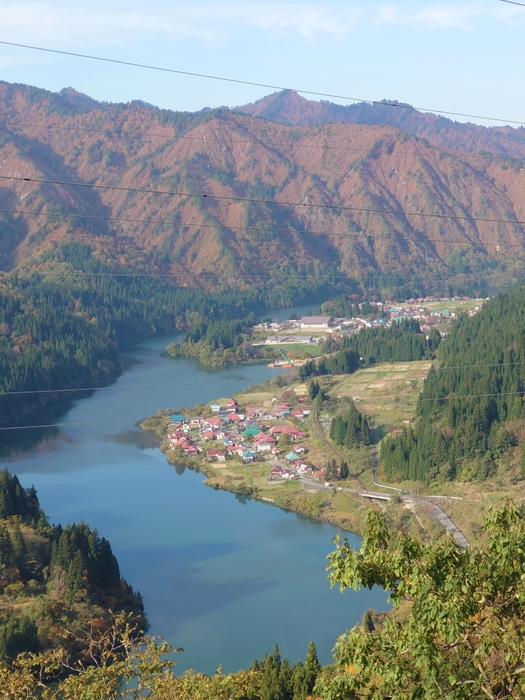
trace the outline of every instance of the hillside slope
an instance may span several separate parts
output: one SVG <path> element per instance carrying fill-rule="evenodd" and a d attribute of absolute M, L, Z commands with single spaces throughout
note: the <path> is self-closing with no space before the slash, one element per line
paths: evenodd
<path fill-rule="evenodd" d="M 439 369 L 430 371 L 418 401 L 418 419 L 414 429 L 408 428 L 401 434 L 386 440 L 381 449 L 381 463 L 386 477 L 429 481 L 455 479 L 466 480 L 482 480 L 497 474 L 513 484 L 525 479 L 525 442 L 524 438 L 525 398 L 525 286 L 518 284 L 487 302 L 479 313 L 471 317 L 461 317 L 448 337 L 441 343 L 438 351 Z"/>
<path fill-rule="evenodd" d="M 425 141 L 388 126 L 348 124 L 290 127 L 230 111 L 208 111 L 192 114 L 167 112 L 144 104 L 100 105 L 66 90 L 59 94 L 2 83 L 0 87 L 1 168 L 0 207 L 0 262 L 3 268 L 40 269 L 51 266 L 62 243 L 75 239 L 92 247 L 95 257 L 115 269 L 135 269 L 172 274 L 179 283 L 194 286 L 242 282 L 248 286 L 269 275 L 279 283 L 304 275 L 416 275 L 420 277 L 467 275 L 495 280 L 521 272 L 525 240 L 523 226 L 501 222 L 525 220 L 525 173 L 519 161 L 482 157 L 437 149 Z M 94 188 L 16 180 L 9 177 L 93 183 Z M 369 210 L 408 211 L 411 214 L 383 214 Z M 126 190 L 167 190 L 170 195 Z M 471 215 L 492 221 L 472 222 Z M 434 214 L 436 218 L 420 217 L 417 213 Z"/>
<path fill-rule="evenodd" d="M 515 128 L 496 125 L 487 127 L 471 123 L 462 123 L 443 116 L 417 110 L 409 105 L 392 100 L 383 100 L 384 104 L 363 102 L 346 105 L 341 105 L 325 101 L 319 102 L 307 99 L 292 91 L 286 90 L 269 95 L 254 103 L 236 107 L 236 111 L 260 117 L 270 121 L 288 126 L 313 126 L 331 123 L 338 123 L 392 126 L 406 133 L 427 139 L 431 144 L 439 147 L 458 150 L 467 153 L 490 153 L 496 156 L 515 158 L 525 158 L 525 127 Z"/>

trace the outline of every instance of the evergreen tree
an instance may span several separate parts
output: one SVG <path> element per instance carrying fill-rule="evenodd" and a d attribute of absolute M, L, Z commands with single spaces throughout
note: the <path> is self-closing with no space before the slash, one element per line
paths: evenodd
<path fill-rule="evenodd" d="M 317 678 L 321 671 L 321 666 L 318 660 L 316 649 L 314 642 L 310 640 L 304 666 L 306 681 L 306 687 L 308 695 L 312 693 Z"/>
<path fill-rule="evenodd" d="M 306 700 L 308 694 L 307 675 L 304 666 L 300 660 L 296 665 L 294 669 L 292 683 L 292 689 L 293 691 L 292 700 Z"/>

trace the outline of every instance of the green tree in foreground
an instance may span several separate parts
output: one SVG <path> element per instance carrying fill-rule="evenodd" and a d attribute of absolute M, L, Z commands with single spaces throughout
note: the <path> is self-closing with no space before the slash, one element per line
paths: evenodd
<path fill-rule="evenodd" d="M 381 513 L 374 511 L 368 514 L 361 550 L 353 550 L 346 540 L 337 539 L 337 549 L 329 557 L 330 581 L 342 589 L 380 586 L 389 591 L 393 602 L 406 614 L 389 615 L 378 629 L 361 624 L 340 637 L 335 648 L 336 664 L 318 680 L 315 695 L 325 700 L 339 700 L 357 698 L 409 700 L 416 698 L 452 700 L 486 698 L 495 700 L 525 697 L 525 509 L 508 501 L 501 509 L 489 511 L 484 528 L 488 544 L 484 550 L 474 546 L 462 551 L 449 535 L 431 543 L 422 543 L 405 534 L 391 538 Z"/>

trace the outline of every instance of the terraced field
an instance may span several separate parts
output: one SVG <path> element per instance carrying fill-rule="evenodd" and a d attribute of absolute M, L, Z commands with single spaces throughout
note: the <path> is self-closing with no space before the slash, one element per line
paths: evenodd
<path fill-rule="evenodd" d="M 339 397 L 347 396 L 353 398 L 360 411 L 371 416 L 373 423 L 387 431 L 401 427 L 404 421 L 410 421 L 414 418 L 417 400 L 423 382 L 431 366 L 431 362 L 426 361 L 418 362 L 394 363 L 386 363 L 359 370 L 351 375 L 346 375 L 341 379 L 336 379 L 333 385 L 332 393 Z"/>

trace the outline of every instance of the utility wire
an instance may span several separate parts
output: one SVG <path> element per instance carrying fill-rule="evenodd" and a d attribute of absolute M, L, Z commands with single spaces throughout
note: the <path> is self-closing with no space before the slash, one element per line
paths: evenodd
<path fill-rule="evenodd" d="M 417 241 L 405 236 L 399 236 L 395 234 L 374 236 L 369 234 L 356 232 L 352 234 L 323 231 L 314 231 L 295 229 L 273 229 L 249 226 L 239 226 L 223 224 L 197 224 L 164 220 L 127 218 L 123 217 L 109 217 L 94 215 L 84 215 L 72 213 L 56 213 L 40 212 L 16 209 L 8 209 L 0 208 L 0 213 L 10 213 L 51 218 L 59 217 L 64 218 L 94 220 L 108 222 L 131 223 L 139 223 L 147 225 L 162 225 L 182 228 L 187 227 L 218 229 L 217 227 L 228 230 L 250 230 L 271 233 L 303 234 L 317 236 L 345 237 L 351 239 L 363 238 L 370 242 L 380 240 L 407 241 L 419 246 L 422 241 Z M 476 246 L 482 248 L 487 246 L 506 247 L 523 247 L 524 243 L 481 242 L 466 240 L 461 241 L 425 238 L 425 242 Z M 506 223 L 515 223 L 510 221 Z"/>
<path fill-rule="evenodd" d="M 262 204 L 270 204 L 320 209 L 335 209 L 343 211 L 354 211 L 364 213 L 373 213 L 423 217 L 428 218 L 446 219 L 495 223 L 506 223 L 514 225 L 524 225 L 525 221 L 456 215 L 422 213 L 418 212 L 410 212 L 406 210 L 388 210 L 348 206 L 284 201 L 285 200 L 272 200 L 251 198 L 247 197 L 219 195 L 201 193 L 179 192 L 171 190 L 158 190 L 91 183 L 55 180 L 47 179 L 0 175 L 0 180 L 9 180 L 47 184 L 128 192 L 195 198 L 205 198 L 224 201 L 241 202 L 248 202 Z"/>
<path fill-rule="evenodd" d="M 95 425 L 129 423 L 135 423 L 147 420 L 143 416 L 142 418 L 132 419 L 123 419 L 104 421 L 78 422 L 52 424 L 34 425 L 22 426 L 0 427 L 0 431 L 17 430 L 44 428 L 67 427 L 72 426 Z"/>
<path fill-rule="evenodd" d="M 446 370 L 467 369 L 473 368 L 502 367 L 512 366 L 517 365 L 521 365 L 525 364 L 525 361 L 521 361 L 517 362 L 506 362 L 490 364 L 475 364 L 469 365 L 449 366 L 443 365 L 437 368 L 438 372 Z"/>
<path fill-rule="evenodd" d="M 9 391 L 0 393 L 0 397 L 5 396 L 45 394 L 72 393 L 111 390 L 120 390 L 154 388 L 171 388 L 183 386 L 213 385 L 226 384 L 234 382 L 243 382 L 247 380 L 243 379 L 230 379 L 225 381 L 190 382 L 174 384 L 147 384 L 123 386 L 111 385 L 113 386 L 102 386 L 86 388 L 53 389 L 37 390 Z M 525 361 L 518 362 L 487 364 L 480 364 L 453 366 L 452 367 L 442 366 L 438 368 L 437 372 L 454 369 L 460 369 L 483 368 L 491 367 L 504 368 L 510 366 L 521 365 L 525 364 Z"/>
<path fill-rule="evenodd" d="M 52 424 L 34 425 L 12 426 L 0 427 L 0 431 L 21 430 L 31 429 L 50 428 L 70 427 L 90 425 L 100 425 L 126 423 L 137 423 L 146 420 L 143 416 L 142 418 L 109 420 L 99 421 L 60 423 Z M 427 399 L 419 399 L 417 400 L 423 402 L 438 401 L 449 401 L 455 399 L 465 399 L 482 398 L 500 396 L 518 395 L 525 396 L 525 390 L 514 392 L 501 392 L 473 395 L 471 394 L 459 396 L 436 397 Z"/>
<path fill-rule="evenodd" d="M 225 271 L 219 274 L 211 272 L 199 273 L 193 273 L 186 270 L 170 273 L 110 272 L 97 273 L 85 272 L 74 268 L 68 275 L 66 271 L 60 270 L 62 276 L 69 276 L 74 273 L 83 277 L 129 277 L 163 279 L 175 278 L 185 274 L 190 279 L 199 278 L 216 281 L 225 277 L 236 281 L 240 279 L 260 279 L 275 280 L 279 278 L 292 279 L 325 279 L 334 280 L 339 279 L 365 283 L 371 280 L 377 280 L 389 285 L 396 280 L 413 281 L 419 283 L 423 281 L 432 280 L 444 282 L 455 280 L 460 283 L 473 282 L 482 282 L 479 274 L 465 275 L 460 274 L 448 276 L 431 275 L 422 271 L 420 275 L 402 276 L 385 273 L 381 275 L 366 275 L 360 278 L 347 274 L 340 274 L 332 273 L 323 275 L 306 273 L 301 274 L 284 272 L 264 273 L 252 273 L 232 271 Z M 28 271 L 0 272 L 0 276 L 8 277 L 13 276 L 29 279 L 33 276 L 43 277 L 48 275 L 51 281 L 56 272 L 52 269 L 48 272 Z M 496 284 L 491 286 L 503 287 L 512 285 L 525 279 L 520 277 L 511 279 L 500 284 Z"/>
<path fill-rule="evenodd" d="M 22 126 L 46 129 L 91 132 L 120 135 L 144 136 L 148 138 L 166 138 L 168 142 L 173 141 L 177 143 L 181 140 L 199 141 L 206 145 L 210 142 L 221 144 L 263 145 L 273 149 L 277 146 L 282 147 L 327 150 L 334 150 L 348 152 L 362 152 L 372 154 L 382 150 L 374 147 L 362 148 L 321 144 L 303 144 L 292 141 L 265 141 L 256 137 L 244 140 L 234 139 L 220 139 L 215 136 L 196 136 L 171 134 L 149 133 L 145 131 L 112 130 L 105 128 L 99 128 L 68 126 L 60 126 L 38 123 L 4 121 L 0 120 L 0 124 L 18 127 Z M 490 160 L 499 160 L 515 162 L 524 162 L 525 158 L 508 155 L 488 153 L 472 153 L 456 150 L 448 150 L 447 148 L 418 142 L 422 149 L 413 151 L 398 150 L 392 142 L 384 142 L 385 146 L 394 145 L 392 154 L 401 155 L 420 155 L 428 149 L 435 151 L 439 155 L 460 159 L 468 159 L 472 158 Z M 347 126 L 368 126 L 358 123 L 350 122 L 343 125 Z M 237 116 L 243 116 L 250 117 L 250 114 L 233 112 Z M 329 122 L 324 125 L 336 126 L 340 123 Z M 330 136 L 331 144 L 335 141 Z M 202 125 L 198 124 L 193 129 Z M 327 138 L 325 133 L 322 138 Z"/>
<path fill-rule="evenodd" d="M 246 379 L 233 379 L 220 381 L 190 382 L 170 384 L 147 384 L 123 386 L 111 385 L 113 386 L 100 386 L 88 388 L 51 389 L 39 390 L 10 391 L 4 392 L 0 392 L 0 397 L 4 396 L 25 395 L 57 393 L 70 393 L 112 390 L 142 389 L 147 388 L 170 388 L 184 386 L 213 385 L 224 384 L 228 384 L 232 382 L 242 382 Z"/>
<path fill-rule="evenodd" d="M 518 5 L 524 7 L 525 7 L 525 4 L 518 2 L 517 2 L 514 0 L 500 0 L 503 2 L 510 3 L 508 4 Z"/>
<path fill-rule="evenodd" d="M 416 110 L 483 120 L 500 122 L 510 124 L 525 125 L 525 122 L 450 111 L 431 108 L 415 107 L 392 102 L 374 100 L 301 89 L 220 76 L 151 65 L 92 55 L 72 52 L 6 41 L 0 41 L 1 45 L 9 46 L 80 58 L 151 70 L 232 83 L 285 91 L 356 102 L 362 102 L 399 109 Z"/>
<path fill-rule="evenodd" d="M 424 399 L 417 399 L 421 402 L 442 401 L 448 401 L 456 399 L 465 399 L 480 398 L 502 396 L 518 395 L 525 396 L 525 390 L 521 391 L 511 392 L 500 392 L 481 394 L 474 395 L 474 394 L 461 395 L 457 396 L 456 395 L 452 395 L 441 397 L 435 397 Z"/>

